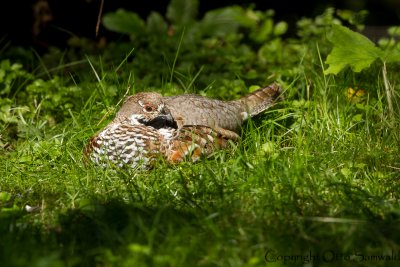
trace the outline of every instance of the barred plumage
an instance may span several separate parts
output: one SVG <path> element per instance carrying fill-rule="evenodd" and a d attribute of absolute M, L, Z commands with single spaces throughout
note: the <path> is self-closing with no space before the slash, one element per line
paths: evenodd
<path fill-rule="evenodd" d="M 162 158 L 170 163 L 176 163 L 187 159 L 191 161 L 196 161 L 202 156 L 210 156 L 217 148 L 226 148 L 228 140 L 220 135 L 209 127 L 201 126 L 185 126 L 180 129 L 169 128 L 171 127 L 157 129 L 151 126 L 121 124 L 117 123 L 107 127 L 97 135 L 91 139 L 84 153 L 86 158 L 96 164 L 104 167 L 110 164 L 120 167 L 126 166 L 134 168 L 137 167 L 149 168 L 157 158 Z"/>

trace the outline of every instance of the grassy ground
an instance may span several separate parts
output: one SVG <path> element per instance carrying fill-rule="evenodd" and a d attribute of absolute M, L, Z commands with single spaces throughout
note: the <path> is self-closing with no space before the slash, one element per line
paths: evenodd
<path fill-rule="evenodd" d="M 329 81 L 326 87 L 322 82 L 314 85 L 315 99 L 311 101 L 287 100 L 268 112 L 244 125 L 241 142 L 230 150 L 218 152 L 214 157 L 195 164 L 187 163 L 171 166 L 160 163 L 151 171 L 143 172 L 85 167 L 82 162 L 81 153 L 84 143 L 96 127 L 91 117 L 81 114 L 50 130 L 34 123 L 30 125 L 43 139 L 34 136 L 18 143 L 17 149 L 1 155 L 1 229 L 0 258 L 3 266 L 161 266 L 280 266 L 285 264 L 301 266 L 310 261 L 317 266 L 352 266 L 356 263 L 362 266 L 395 266 L 399 258 L 399 175 L 398 154 L 400 132 L 398 122 L 385 116 L 383 99 L 373 104 L 355 104 L 342 97 L 324 97 L 335 88 L 335 81 Z M 393 253 L 398 257 L 396 261 L 375 257 Z M 33 211 L 27 212 L 26 205 L 32 207 Z"/>
<path fill-rule="evenodd" d="M 388 108 L 387 87 L 382 79 L 382 66 L 376 64 L 358 75 L 349 69 L 336 76 L 324 76 L 319 51 L 312 41 L 303 51 L 297 43 L 287 49 L 291 54 L 282 53 L 282 62 L 275 62 L 286 74 L 268 76 L 264 81 L 280 80 L 285 88 L 285 101 L 243 125 L 241 141 L 225 151 L 219 151 L 212 157 L 194 164 L 186 163 L 170 166 L 160 161 L 150 172 L 85 166 L 82 160 L 82 151 L 89 138 L 110 120 L 127 88 L 134 82 L 134 76 L 123 63 L 107 72 L 105 64 L 95 64 L 92 58 L 81 56 L 74 72 L 70 72 L 70 66 L 58 67 L 59 76 L 53 74 L 54 69 L 45 68 L 43 80 L 20 74 L 23 78 L 17 91 L 0 100 L 4 108 L 0 109 L 0 121 L 5 122 L 0 129 L 0 266 L 297 266 L 398 266 L 400 259 L 400 212 L 399 149 L 400 135 L 398 94 L 392 95 L 393 109 Z M 197 86 L 195 80 L 220 79 L 227 83 L 208 83 L 196 92 L 215 97 L 234 98 L 247 92 L 246 82 L 230 69 L 220 73 L 211 64 L 205 64 L 192 75 L 173 69 L 180 56 L 177 52 L 175 60 L 160 64 L 167 74 L 156 79 L 151 75 L 152 83 L 141 83 L 128 91 L 156 90 L 165 94 L 181 93 Z M 397 91 L 400 79 L 395 65 L 390 65 L 386 75 Z M 255 66 L 236 61 L 236 57 L 230 56 L 231 67 L 237 71 Z M 89 73 L 78 70 L 83 60 L 92 69 Z M 32 107 L 12 107 L 26 98 Z M 352 90 L 357 87 L 364 90 L 355 97 Z M 44 92 L 47 97 L 36 103 L 37 96 Z M 291 61 L 291 70 L 279 65 Z M 155 59 L 143 52 L 142 59 Z M 253 58 L 245 48 L 246 60 Z M 135 71 L 149 72 L 137 65 Z M 293 51 L 297 51 L 298 59 L 293 59 Z M 116 72 L 125 78 L 118 80 Z M 2 64 L 0 69 L 9 68 Z"/>

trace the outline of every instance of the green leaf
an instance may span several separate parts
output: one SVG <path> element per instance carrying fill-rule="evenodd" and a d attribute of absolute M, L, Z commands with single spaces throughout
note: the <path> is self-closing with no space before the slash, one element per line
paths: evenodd
<path fill-rule="evenodd" d="M 346 168 L 342 168 L 340 171 L 345 177 L 349 177 L 352 173 L 350 169 L 345 167 Z"/>
<path fill-rule="evenodd" d="M 214 36 L 223 37 L 229 34 L 237 32 L 238 28 L 242 26 L 243 20 L 244 15 L 245 17 L 244 11 L 241 7 L 237 6 L 228 7 L 212 10 L 207 12 L 201 22 L 202 26 L 202 30 L 206 35 L 210 36 Z"/>
<path fill-rule="evenodd" d="M 2 202 L 6 202 L 10 200 L 11 198 L 11 194 L 7 192 L 0 192 L 0 201 Z"/>
<path fill-rule="evenodd" d="M 332 32 L 328 39 L 333 45 L 333 49 L 326 59 L 325 63 L 329 65 L 329 68 L 325 70 L 324 74 L 336 74 L 338 73 L 347 66 L 350 66 L 353 71 L 359 72 L 368 67 L 377 59 L 383 57 L 383 51 L 374 45 L 374 43 L 364 36 L 340 25 L 332 24 Z"/>
<path fill-rule="evenodd" d="M 363 119 L 363 115 L 361 114 L 356 114 L 356 115 L 352 117 L 352 121 L 355 122 L 361 122 Z"/>
<path fill-rule="evenodd" d="M 395 49 L 392 50 L 388 51 L 387 51 L 384 58 L 384 61 L 388 63 L 395 62 L 400 62 L 400 51 Z"/>
<path fill-rule="evenodd" d="M 147 19 L 147 28 L 150 34 L 162 35 L 166 35 L 168 30 L 168 26 L 164 19 L 159 13 L 155 12 L 151 12 Z"/>
<path fill-rule="evenodd" d="M 194 22 L 197 15 L 199 2 L 197 1 L 199 0 L 172 0 L 169 5 L 167 9 L 166 17 L 174 24 L 176 25 L 180 25 L 184 26 L 184 25 L 189 23 Z"/>
<path fill-rule="evenodd" d="M 389 27 L 388 32 L 389 35 L 393 37 L 397 37 L 400 36 L 400 26 L 392 26 L 394 27 Z"/>
<path fill-rule="evenodd" d="M 3 82 L 6 75 L 6 71 L 4 69 L 0 69 L 0 83 L 2 83 Z"/>
<path fill-rule="evenodd" d="M 257 29 L 258 30 L 254 30 L 250 33 L 250 37 L 257 42 L 261 43 L 265 43 L 266 41 L 270 36 L 270 35 L 274 30 L 273 19 L 269 18 L 266 18 Z"/>
<path fill-rule="evenodd" d="M 108 13 L 104 15 L 103 20 L 103 24 L 107 29 L 115 32 L 128 34 L 133 35 L 137 35 L 142 34 L 145 30 L 145 25 L 143 20 L 135 13 L 123 10 L 124 9 L 119 9 L 113 13 Z"/>
<path fill-rule="evenodd" d="M 282 35 L 286 33 L 288 28 L 288 24 L 286 22 L 282 21 L 280 22 L 279 22 L 275 25 L 274 30 L 274 35 L 279 36 L 277 35 Z"/>

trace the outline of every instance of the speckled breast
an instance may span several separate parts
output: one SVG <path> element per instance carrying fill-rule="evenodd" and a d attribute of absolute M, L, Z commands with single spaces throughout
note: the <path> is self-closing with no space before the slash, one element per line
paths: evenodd
<path fill-rule="evenodd" d="M 160 155 L 160 135 L 158 131 L 151 127 L 139 125 L 118 124 L 114 124 L 107 127 L 90 141 L 89 146 L 87 150 L 88 158 L 97 165 L 106 166 L 110 164 L 113 164 L 119 167 L 126 166 L 134 168 L 139 166 L 142 167 L 148 167 L 154 159 Z"/>

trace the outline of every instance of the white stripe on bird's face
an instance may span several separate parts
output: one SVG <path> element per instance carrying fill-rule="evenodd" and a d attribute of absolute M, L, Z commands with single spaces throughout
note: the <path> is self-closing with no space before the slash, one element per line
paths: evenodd
<path fill-rule="evenodd" d="M 133 114 L 129 116 L 128 121 L 130 125 L 138 125 L 143 124 L 142 120 L 144 120 L 144 116 L 140 114 Z"/>

